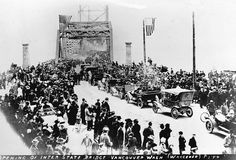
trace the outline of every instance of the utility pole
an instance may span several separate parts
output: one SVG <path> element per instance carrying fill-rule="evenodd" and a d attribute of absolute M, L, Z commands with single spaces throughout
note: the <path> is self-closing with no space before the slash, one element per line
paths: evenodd
<path fill-rule="evenodd" d="M 82 11 L 81 5 L 79 5 L 79 10 L 80 22 L 82 21 L 81 17 Z"/>
<path fill-rule="evenodd" d="M 109 19 L 109 9 L 107 4 L 106 6 L 105 12 L 106 14 L 106 21 L 110 20 Z"/>
<path fill-rule="evenodd" d="M 192 14 L 193 28 L 193 89 L 195 89 L 196 81 L 196 72 L 195 74 L 196 69 L 195 56 L 195 30 L 194 15 L 194 11 Z"/>
<path fill-rule="evenodd" d="M 146 48 L 145 35 L 145 28 L 144 19 L 143 21 L 143 48 L 144 62 L 143 66 L 144 64 L 143 68 L 144 66 L 143 70 L 144 68 L 144 74 L 146 77 Z"/>

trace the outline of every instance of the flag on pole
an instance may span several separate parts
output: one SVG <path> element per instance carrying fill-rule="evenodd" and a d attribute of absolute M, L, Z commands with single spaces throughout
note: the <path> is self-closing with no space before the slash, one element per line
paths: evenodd
<path fill-rule="evenodd" d="M 155 18 L 147 18 L 149 19 L 145 19 L 145 26 L 146 36 L 151 36 L 153 34 L 155 27 Z"/>
<path fill-rule="evenodd" d="M 59 29 L 61 32 L 65 32 L 64 31 L 70 21 L 72 17 L 73 16 L 63 15 L 59 15 Z"/>

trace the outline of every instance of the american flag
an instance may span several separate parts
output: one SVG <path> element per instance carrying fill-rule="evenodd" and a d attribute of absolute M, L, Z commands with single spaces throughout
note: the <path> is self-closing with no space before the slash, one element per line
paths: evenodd
<path fill-rule="evenodd" d="M 59 30 L 63 32 L 64 32 L 65 27 L 66 28 L 72 17 L 73 16 L 67 15 L 59 15 Z"/>
<path fill-rule="evenodd" d="M 146 19 L 145 24 L 146 36 L 151 36 L 153 34 L 155 27 L 155 18 L 149 18 L 151 19 Z M 148 24 L 147 25 L 148 22 L 150 23 Z M 151 21 L 151 24 L 150 22 Z"/>

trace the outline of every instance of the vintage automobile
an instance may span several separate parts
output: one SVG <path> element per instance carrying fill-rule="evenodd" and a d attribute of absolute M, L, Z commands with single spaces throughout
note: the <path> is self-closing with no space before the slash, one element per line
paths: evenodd
<path fill-rule="evenodd" d="M 103 79 L 103 76 L 104 74 L 102 68 L 98 68 L 97 72 L 94 72 L 93 77 L 92 85 L 95 85 L 93 86 L 97 85 L 99 84 L 97 83 Z"/>
<path fill-rule="evenodd" d="M 98 67 L 94 66 L 84 66 L 85 79 L 86 81 L 90 81 L 92 85 L 93 79 L 94 73 L 95 75 L 98 71 Z M 91 72 L 92 77 L 90 77 L 89 72 Z"/>
<path fill-rule="evenodd" d="M 159 110 L 165 109 L 162 107 L 166 107 L 171 109 L 171 116 L 176 119 L 180 116 L 178 115 L 184 115 L 182 114 L 186 113 L 188 117 L 192 117 L 193 113 L 192 109 L 190 106 L 192 102 L 195 90 L 190 90 L 179 88 L 181 87 L 177 87 L 175 88 L 169 89 L 165 89 L 161 90 L 161 93 L 159 97 L 159 102 L 157 101 L 155 102 L 156 104 L 152 106 L 154 113 L 158 113 L 158 109 Z"/>
<path fill-rule="evenodd" d="M 226 115 L 222 114 L 222 111 L 218 109 L 219 110 L 216 110 L 214 115 L 210 115 L 209 112 L 203 112 L 200 117 L 201 121 L 205 123 L 205 126 L 207 130 L 209 133 L 213 133 L 215 130 L 215 129 L 229 133 L 231 129 L 232 130 L 234 135 L 236 135 L 236 126 L 235 115 L 234 118 L 230 118 Z"/>
<path fill-rule="evenodd" d="M 130 103 L 132 101 L 136 102 L 139 107 L 142 108 L 145 106 L 147 106 L 150 102 L 153 106 L 155 104 L 154 102 L 156 101 L 157 97 L 160 93 L 160 89 L 148 90 L 150 89 L 145 89 L 142 87 L 136 86 L 136 89 L 132 90 L 133 91 L 128 91 L 125 96 L 125 101 L 126 99 L 127 103 Z"/>
<path fill-rule="evenodd" d="M 127 81 L 124 79 L 116 79 L 116 83 L 112 86 L 110 88 L 110 92 L 112 95 L 116 95 L 117 96 L 121 99 L 123 99 L 126 92 L 125 87 L 127 85 Z"/>
<path fill-rule="evenodd" d="M 98 90 L 103 90 L 108 92 L 108 81 L 111 81 L 109 80 L 114 78 L 109 74 L 105 73 L 104 72 L 102 80 L 99 80 L 98 83 Z"/>

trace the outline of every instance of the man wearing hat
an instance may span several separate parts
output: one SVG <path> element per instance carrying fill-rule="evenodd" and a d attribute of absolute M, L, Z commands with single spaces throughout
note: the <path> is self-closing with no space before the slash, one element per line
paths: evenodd
<path fill-rule="evenodd" d="M 37 139 L 33 139 L 32 142 L 32 146 L 31 144 L 30 148 L 32 155 L 39 155 L 40 153 L 39 148 L 38 150 L 38 145 L 39 141 Z"/>
<path fill-rule="evenodd" d="M 85 154 L 88 155 L 89 155 L 92 148 L 91 149 L 93 141 L 92 140 L 89 136 L 90 135 L 86 134 L 85 139 L 84 137 L 81 143 L 81 145 L 84 145 L 85 147 Z"/>
<path fill-rule="evenodd" d="M 59 120 L 58 119 L 54 121 L 53 130 L 52 135 L 55 139 L 56 138 L 60 135 L 60 130 L 58 124 L 59 124 Z"/>
<path fill-rule="evenodd" d="M 179 133 L 179 151 L 181 156 L 182 154 L 182 152 L 186 150 L 185 149 L 186 145 L 185 146 L 186 141 L 184 137 L 183 138 L 183 133 L 181 130 Z"/>
<path fill-rule="evenodd" d="M 140 149 L 141 147 L 141 143 L 142 145 L 141 139 L 140 128 L 141 128 L 139 124 L 138 125 L 138 120 L 136 119 L 135 118 L 133 122 L 134 122 L 133 128 L 132 126 L 132 131 L 134 134 L 134 136 L 137 140 L 137 148 Z"/>
<path fill-rule="evenodd" d="M 195 138 L 195 134 L 193 134 L 192 138 L 190 138 L 189 143 L 190 149 L 190 153 L 192 156 L 195 152 L 196 154 L 197 149 L 198 151 L 197 143 Z"/>
<path fill-rule="evenodd" d="M 143 149 L 146 149 L 146 143 L 148 142 L 148 138 L 151 134 L 152 135 L 154 136 L 154 132 L 152 128 L 152 122 L 149 122 L 148 125 L 148 127 L 144 129 L 143 134 L 144 137 L 143 142 Z"/>
<path fill-rule="evenodd" d="M 119 123 L 119 129 L 118 127 L 116 138 L 117 136 L 118 147 L 119 153 L 121 156 L 123 148 L 124 144 L 124 129 L 123 131 L 124 123 L 122 122 Z"/>
<path fill-rule="evenodd" d="M 89 132 L 92 128 L 93 124 L 93 118 L 92 107 L 88 105 L 85 110 L 85 118 L 87 125 L 87 129 Z"/>
<path fill-rule="evenodd" d="M 107 96 L 104 101 L 102 103 L 102 108 L 107 110 L 105 111 L 109 113 L 110 111 L 110 107 L 108 103 L 109 99 Z"/>
<path fill-rule="evenodd" d="M 213 100 L 210 100 L 210 103 L 206 105 L 206 106 L 208 110 L 210 115 L 214 115 L 215 113 L 216 108 L 215 104 Z"/>
<path fill-rule="evenodd" d="M 129 133 L 128 138 L 128 142 L 126 146 L 128 149 L 128 155 L 135 155 L 137 146 L 137 139 L 135 138 L 133 133 L 131 133 L 133 132 Z"/>
<path fill-rule="evenodd" d="M 77 119 L 77 115 L 79 106 L 77 104 L 77 95 L 73 95 L 72 98 L 72 102 L 70 103 L 68 111 L 67 110 L 68 114 L 67 112 L 68 118 L 68 124 L 71 125 L 75 125 Z"/>
<path fill-rule="evenodd" d="M 103 154 L 107 155 L 109 151 L 109 149 L 113 149 L 111 148 L 113 144 L 110 139 L 109 134 L 108 136 L 109 128 L 106 126 L 105 125 L 102 131 L 102 133 L 100 139 L 101 150 L 103 151 Z"/>
<path fill-rule="evenodd" d="M 81 113 L 79 114 L 81 114 L 82 124 L 86 125 L 85 114 L 85 109 L 87 105 L 88 107 L 88 105 L 85 99 L 83 97 L 82 102 L 82 103 L 80 107 L 82 107 L 80 109 Z"/>
<path fill-rule="evenodd" d="M 224 146 L 226 150 L 226 153 L 231 154 L 235 154 L 236 152 L 235 153 L 236 143 L 236 138 L 235 138 L 233 130 L 231 128 L 230 133 L 230 134 L 225 137 L 224 142 Z"/>

